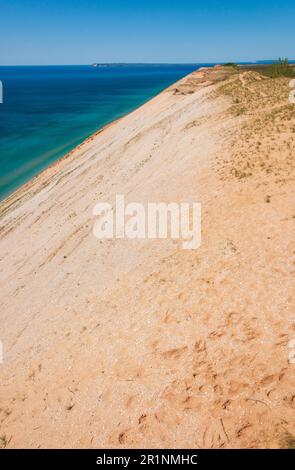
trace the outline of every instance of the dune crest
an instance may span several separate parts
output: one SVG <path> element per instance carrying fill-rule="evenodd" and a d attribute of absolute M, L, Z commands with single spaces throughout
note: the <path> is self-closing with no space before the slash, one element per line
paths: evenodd
<path fill-rule="evenodd" d="M 255 72 L 216 66 L 190 74 L 135 111 L 97 133 L 68 155 L 18 190 L 1 204 L 1 339 L 3 346 L 3 362 L 0 366 L 0 447 L 187 448 L 280 447 L 295 436 L 295 364 L 290 363 L 288 343 L 295 338 L 294 279 L 294 200 L 295 108 L 288 101 L 288 79 L 268 79 Z M 93 207 L 100 201 L 114 203 L 116 194 L 124 194 L 127 201 L 201 202 L 202 206 L 202 244 L 198 250 L 184 250 L 173 240 L 97 240 L 93 235 Z"/>

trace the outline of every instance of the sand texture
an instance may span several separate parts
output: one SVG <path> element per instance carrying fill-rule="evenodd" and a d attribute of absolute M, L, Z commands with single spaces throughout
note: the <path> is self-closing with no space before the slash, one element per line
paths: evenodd
<path fill-rule="evenodd" d="M 217 67 L 198 71 L 181 80 L 135 111 L 101 131 L 1 203 L 1 305 L 0 316 L 3 362 L 0 366 L 0 447 L 13 448 L 91 447 L 96 448 L 262 448 L 292 446 L 295 441 L 295 365 L 289 362 L 289 341 L 295 338 L 294 272 L 295 106 L 288 102 L 289 86 L 286 78 L 270 79 L 253 72 Z M 202 244 L 198 250 L 184 250 L 176 240 L 97 240 L 93 234 L 93 206 L 100 201 L 114 203 L 116 194 L 124 194 L 126 202 L 193 201 L 202 203 Z"/>

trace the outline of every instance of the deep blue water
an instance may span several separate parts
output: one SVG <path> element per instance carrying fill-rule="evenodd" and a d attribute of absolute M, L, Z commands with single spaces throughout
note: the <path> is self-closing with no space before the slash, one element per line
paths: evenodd
<path fill-rule="evenodd" d="M 136 108 L 174 82 L 197 68 L 197 65 L 150 65 L 126 66 L 96 67 L 88 66 L 36 66 L 0 67 L 0 79 L 3 85 L 3 102 L 0 106 L 0 198 L 2 199 L 53 162 L 65 154 L 102 126 Z"/>

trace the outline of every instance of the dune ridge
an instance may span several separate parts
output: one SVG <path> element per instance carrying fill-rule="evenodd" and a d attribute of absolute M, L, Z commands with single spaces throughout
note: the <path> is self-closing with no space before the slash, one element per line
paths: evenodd
<path fill-rule="evenodd" d="M 295 107 L 288 102 L 288 79 L 268 79 L 254 71 L 235 70 L 229 66 L 198 70 L 184 78 L 138 109 L 104 129 L 1 203 L 1 340 L 3 344 L 3 362 L 0 366 L 0 443 L 1 447 L 191 448 L 283 447 L 293 442 L 295 434 L 295 365 L 289 362 L 289 341 L 295 338 L 294 293 L 294 193 Z M 131 202 L 163 201 L 168 202 L 194 201 L 202 203 L 202 246 L 197 250 L 183 251 L 176 240 L 98 240 L 92 235 L 94 205 L 99 201 L 112 202 L 118 192 Z"/>

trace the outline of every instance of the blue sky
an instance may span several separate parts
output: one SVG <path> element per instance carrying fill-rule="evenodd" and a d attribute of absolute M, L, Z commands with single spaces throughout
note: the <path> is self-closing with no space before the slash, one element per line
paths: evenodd
<path fill-rule="evenodd" d="M 241 61 L 278 58 L 283 55 L 295 60 L 295 0 L 285 0 L 279 1 L 267 0 L 246 1 L 218 0 L 181 0 L 127 0 L 0 0 L 0 65 L 45 64 L 85 64 L 95 62 L 200 62 Z"/>

